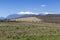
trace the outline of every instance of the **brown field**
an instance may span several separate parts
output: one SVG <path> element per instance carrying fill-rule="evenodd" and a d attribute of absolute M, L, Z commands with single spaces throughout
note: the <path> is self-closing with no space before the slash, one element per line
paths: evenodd
<path fill-rule="evenodd" d="M 39 22 L 43 20 L 35 17 L 25 17 L 27 18 L 22 18 L 10 19 L 13 20 L 18 21 L 29 22 Z"/>

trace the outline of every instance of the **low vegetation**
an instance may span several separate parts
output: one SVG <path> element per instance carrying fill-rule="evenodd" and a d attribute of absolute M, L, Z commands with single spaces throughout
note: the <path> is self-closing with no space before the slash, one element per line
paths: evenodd
<path fill-rule="evenodd" d="M 48 23 L 50 24 L 44 23 L 39 24 L 35 23 L 34 24 L 32 23 L 21 23 L 9 22 L 10 23 L 6 22 L 5 23 L 3 22 L 1 23 L 0 24 L 0 40 L 60 40 L 60 25 L 56 24 L 52 24 Z"/>
<path fill-rule="evenodd" d="M 36 18 L 42 19 L 43 22 L 54 23 L 60 23 L 60 16 L 55 17 L 57 16 L 50 17 L 52 16 L 44 16 L 42 17 L 38 17 Z"/>

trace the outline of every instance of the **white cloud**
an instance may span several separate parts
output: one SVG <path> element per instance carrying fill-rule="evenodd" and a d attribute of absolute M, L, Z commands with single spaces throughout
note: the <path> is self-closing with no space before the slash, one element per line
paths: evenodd
<path fill-rule="evenodd" d="M 42 7 L 46 7 L 48 5 L 39 5 Z"/>
<path fill-rule="evenodd" d="M 38 15 L 40 13 L 28 12 L 19 12 L 16 14 L 33 14 Z"/>
<path fill-rule="evenodd" d="M 55 14 L 57 13 L 49 12 L 44 12 L 44 14 Z"/>
<path fill-rule="evenodd" d="M 42 14 L 46 15 L 47 14 L 55 14 L 57 13 L 49 12 L 42 12 L 38 13 L 34 12 L 30 12 L 26 11 L 28 12 L 19 12 L 16 14 L 32 14 L 37 15 Z"/>
<path fill-rule="evenodd" d="M 49 12 L 45 12 L 44 14 L 49 14 Z"/>

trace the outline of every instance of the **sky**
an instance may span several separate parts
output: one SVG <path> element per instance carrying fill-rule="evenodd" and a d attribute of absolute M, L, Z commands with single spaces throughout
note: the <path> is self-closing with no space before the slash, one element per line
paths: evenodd
<path fill-rule="evenodd" d="M 48 14 L 49 13 L 54 14 L 52 13 L 56 14 L 60 14 L 60 0 L 0 0 L 0 17 L 5 17 L 11 14 L 17 14 L 24 13 L 22 14 L 27 13 L 27 14 L 30 13 L 44 13 Z"/>

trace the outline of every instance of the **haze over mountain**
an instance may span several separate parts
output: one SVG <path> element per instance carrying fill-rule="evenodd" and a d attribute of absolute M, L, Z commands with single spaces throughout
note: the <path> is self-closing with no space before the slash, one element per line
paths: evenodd
<path fill-rule="evenodd" d="M 17 18 L 26 17 L 30 17 L 39 16 L 43 16 L 48 14 L 48 12 L 43 13 L 39 13 L 29 12 L 20 12 L 18 13 L 9 15 L 6 17 L 10 19 L 11 18 Z"/>
<path fill-rule="evenodd" d="M 16 18 L 20 18 L 27 17 L 31 17 L 42 16 L 52 16 L 50 17 L 55 16 L 60 16 L 60 14 L 50 13 L 52 12 L 44 12 L 42 13 L 41 11 L 41 13 L 29 12 L 19 12 L 15 14 L 11 14 L 6 17 L 6 19 Z M 0 17 L 0 19 L 5 19 L 4 17 Z"/>
<path fill-rule="evenodd" d="M 4 17 L 0 17 L 0 20 L 6 19 Z"/>

